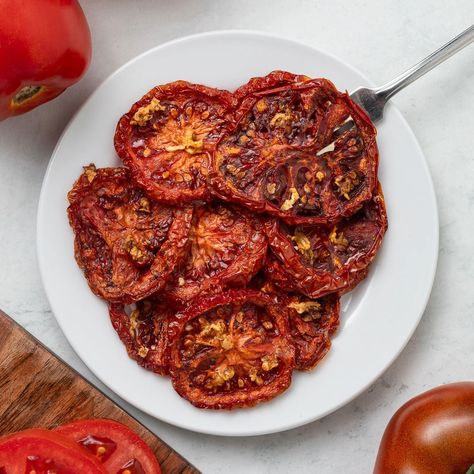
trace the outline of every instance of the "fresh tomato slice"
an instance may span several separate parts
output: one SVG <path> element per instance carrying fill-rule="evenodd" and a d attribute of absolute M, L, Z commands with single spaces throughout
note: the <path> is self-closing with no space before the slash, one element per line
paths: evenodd
<path fill-rule="evenodd" d="M 350 217 L 342 220 L 330 227 L 322 226 L 288 226 L 277 220 L 268 220 L 265 226 L 272 251 L 276 258 L 270 257 L 265 268 L 268 278 L 281 288 L 301 292 L 313 298 L 317 298 L 333 292 L 344 292 L 353 288 L 366 276 L 368 267 L 374 259 L 381 244 L 387 227 L 387 218 L 382 191 L 379 187 L 371 200 L 359 211 Z"/>
<path fill-rule="evenodd" d="M 378 152 L 375 140 L 376 131 L 369 119 L 352 101 L 347 93 L 339 93 L 331 82 L 325 79 L 312 79 L 280 71 L 276 71 L 265 77 L 252 79 L 234 93 L 242 101 L 235 114 L 235 124 L 218 144 L 213 159 L 211 182 L 215 195 L 241 204 L 258 212 L 265 212 L 278 216 L 289 223 L 329 224 L 354 213 L 370 198 L 375 187 L 378 162 Z"/>
<path fill-rule="evenodd" d="M 267 240 L 259 218 L 236 206 L 231 206 L 220 203 L 213 203 L 196 209 L 189 236 L 187 257 L 174 273 L 173 277 L 167 285 L 165 291 L 166 296 L 180 303 L 187 303 L 198 296 L 220 292 L 229 287 L 245 285 L 261 269 L 267 250 Z"/>
<path fill-rule="evenodd" d="M 69 439 L 57 433 L 43 429 L 32 429 L 8 435 L 0 439 L 0 472 L 8 474 L 52 474 L 102 474 L 106 472 L 100 462 L 88 452 L 82 449 Z"/>
<path fill-rule="evenodd" d="M 287 310 L 264 293 L 251 290 L 232 290 L 227 292 L 203 299 L 176 316 L 176 320 L 169 323 L 171 352 L 170 371 L 174 388 L 183 397 L 199 408 L 222 409 L 230 409 L 240 407 L 248 407 L 273 398 L 287 389 L 290 384 L 295 361 L 293 344 L 289 335 Z"/>
<path fill-rule="evenodd" d="M 114 142 L 117 153 L 123 161 L 132 171 L 134 179 L 155 198 L 161 201 L 176 204 L 192 200 L 205 200 L 209 199 L 208 178 L 210 157 L 218 140 L 226 129 L 230 120 L 233 96 L 228 92 L 182 81 L 178 81 L 156 87 L 133 105 L 129 112 L 122 117 L 117 126 Z"/>
<path fill-rule="evenodd" d="M 68 195 L 70 205 L 68 209 L 69 221 L 75 233 L 75 256 L 93 292 L 108 301 L 128 303 L 142 299 L 161 289 L 171 275 L 175 267 L 184 257 L 193 212 L 191 208 L 179 208 L 154 201 L 140 188 L 132 182 L 129 170 L 122 168 L 105 168 L 97 169 L 90 164 L 76 182 Z"/>
<path fill-rule="evenodd" d="M 168 353 L 168 343 L 167 330 L 169 321 L 176 313 L 171 303 L 154 298 L 140 301 L 136 304 L 136 308 L 128 310 L 123 304 L 111 304 L 109 313 L 112 324 L 122 342 L 125 346 L 129 357 L 145 368 L 161 375 L 169 374 Z"/>
<path fill-rule="evenodd" d="M 77 443 L 101 462 L 106 473 L 111 474 L 160 474 L 161 470 L 157 460 L 151 448 L 133 431 L 124 425 L 115 421 L 106 419 L 91 419 L 77 421 L 58 427 L 55 431 Z M 82 474 L 88 473 L 88 471 L 82 471 Z"/>

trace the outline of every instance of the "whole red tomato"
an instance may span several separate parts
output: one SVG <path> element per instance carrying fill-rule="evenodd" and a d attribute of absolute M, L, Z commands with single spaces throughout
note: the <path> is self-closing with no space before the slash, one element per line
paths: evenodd
<path fill-rule="evenodd" d="M 56 97 L 82 77 L 90 63 L 91 53 L 91 40 L 90 31 L 82 9 L 76 0 L 0 0 L 0 120 L 29 111 L 33 108 Z"/>
<path fill-rule="evenodd" d="M 373 474 L 466 474 L 474 463 L 474 382 L 465 382 L 445 385 L 428 391 L 410 400 L 397 411 L 390 421 L 383 435 Z"/>

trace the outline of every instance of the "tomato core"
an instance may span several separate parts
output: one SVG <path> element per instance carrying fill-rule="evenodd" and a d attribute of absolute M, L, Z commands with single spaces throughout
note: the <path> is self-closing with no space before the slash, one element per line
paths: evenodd
<path fill-rule="evenodd" d="M 33 85 L 28 85 L 30 86 L 25 86 L 21 88 L 11 100 L 11 104 L 13 107 L 22 105 L 24 103 L 34 98 L 44 90 L 44 86 Z"/>

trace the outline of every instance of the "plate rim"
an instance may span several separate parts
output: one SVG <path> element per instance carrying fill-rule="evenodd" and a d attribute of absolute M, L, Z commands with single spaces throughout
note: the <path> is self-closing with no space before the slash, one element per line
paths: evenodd
<path fill-rule="evenodd" d="M 371 87 L 376 86 L 365 74 L 344 59 L 321 48 L 312 46 L 302 41 L 295 40 L 284 35 L 249 29 L 221 29 L 202 32 L 175 38 L 154 46 L 131 58 L 112 72 L 99 83 L 73 114 L 59 137 L 53 150 L 43 177 L 36 216 L 36 231 L 35 236 L 36 256 L 43 288 L 48 302 L 56 321 L 68 343 L 78 357 L 97 379 L 116 395 L 137 409 L 156 419 L 189 431 L 219 436 L 241 437 L 246 436 L 257 436 L 287 431 L 308 424 L 325 417 L 351 402 L 361 394 L 385 373 L 403 351 L 415 332 L 424 314 L 431 295 L 436 274 L 439 256 L 439 211 L 435 189 L 429 166 L 424 153 L 410 125 L 398 108 L 390 101 L 388 105 L 404 124 L 413 141 L 421 158 L 420 162 L 426 175 L 430 197 L 433 207 L 432 221 L 435 233 L 432 237 L 434 254 L 431 260 L 431 267 L 425 281 L 429 284 L 418 315 L 413 320 L 412 328 L 406 335 L 404 341 L 379 373 L 343 401 L 314 416 L 307 418 L 303 421 L 297 419 L 292 423 L 281 423 L 271 429 L 256 429 L 231 433 L 227 431 L 206 426 L 197 428 L 184 423 L 162 418 L 138 406 L 126 396 L 113 390 L 80 355 L 81 351 L 72 340 L 68 337 L 61 320 L 56 317 L 56 311 L 46 288 L 42 254 L 40 237 L 42 217 L 46 210 L 45 205 L 46 185 L 58 150 L 63 139 L 79 114 L 93 99 L 110 80 L 133 63 L 156 51 L 181 43 L 207 37 L 235 35 L 261 37 L 291 43 L 297 47 L 312 50 L 342 64 L 346 67 L 362 77 Z"/>

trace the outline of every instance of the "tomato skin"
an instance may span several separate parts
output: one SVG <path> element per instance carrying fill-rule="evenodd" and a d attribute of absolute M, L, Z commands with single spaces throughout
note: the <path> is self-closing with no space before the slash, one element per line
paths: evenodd
<path fill-rule="evenodd" d="M 88 68 L 91 57 L 91 35 L 85 16 L 77 0 L 0 0 L 0 120 L 29 111 L 35 107 L 56 97 L 82 77 Z M 14 103 L 13 99 L 22 88 L 29 86 L 42 86 L 36 94 L 20 103 Z"/>
<path fill-rule="evenodd" d="M 375 465 L 374 474 L 433 474 L 465 474 L 474 462 L 474 382 L 460 382 L 441 386 L 423 393 L 404 404 L 391 419 L 383 435 Z"/>
<path fill-rule="evenodd" d="M 0 473 L 2 469 L 9 474 L 24 474 L 38 456 L 38 464 L 47 464 L 44 462 L 51 459 L 54 464 L 55 471 L 59 474 L 104 474 L 104 469 L 100 462 L 92 455 L 80 448 L 72 441 L 51 431 L 43 429 L 30 429 L 21 432 L 8 435 L 0 439 Z"/>
<path fill-rule="evenodd" d="M 115 474 L 119 473 L 130 461 L 137 460 L 146 474 L 161 474 L 161 469 L 152 450 L 140 436 L 124 425 L 113 420 L 105 419 L 92 419 L 88 420 L 80 420 L 58 427 L 54 431 L 72 440 L 77 443 L 88 436 L 109 439 L 116 444 L 116 448 L 102 465 L 106 473 Z M 79 449 L 87 451 L 86 447 Z"/>

